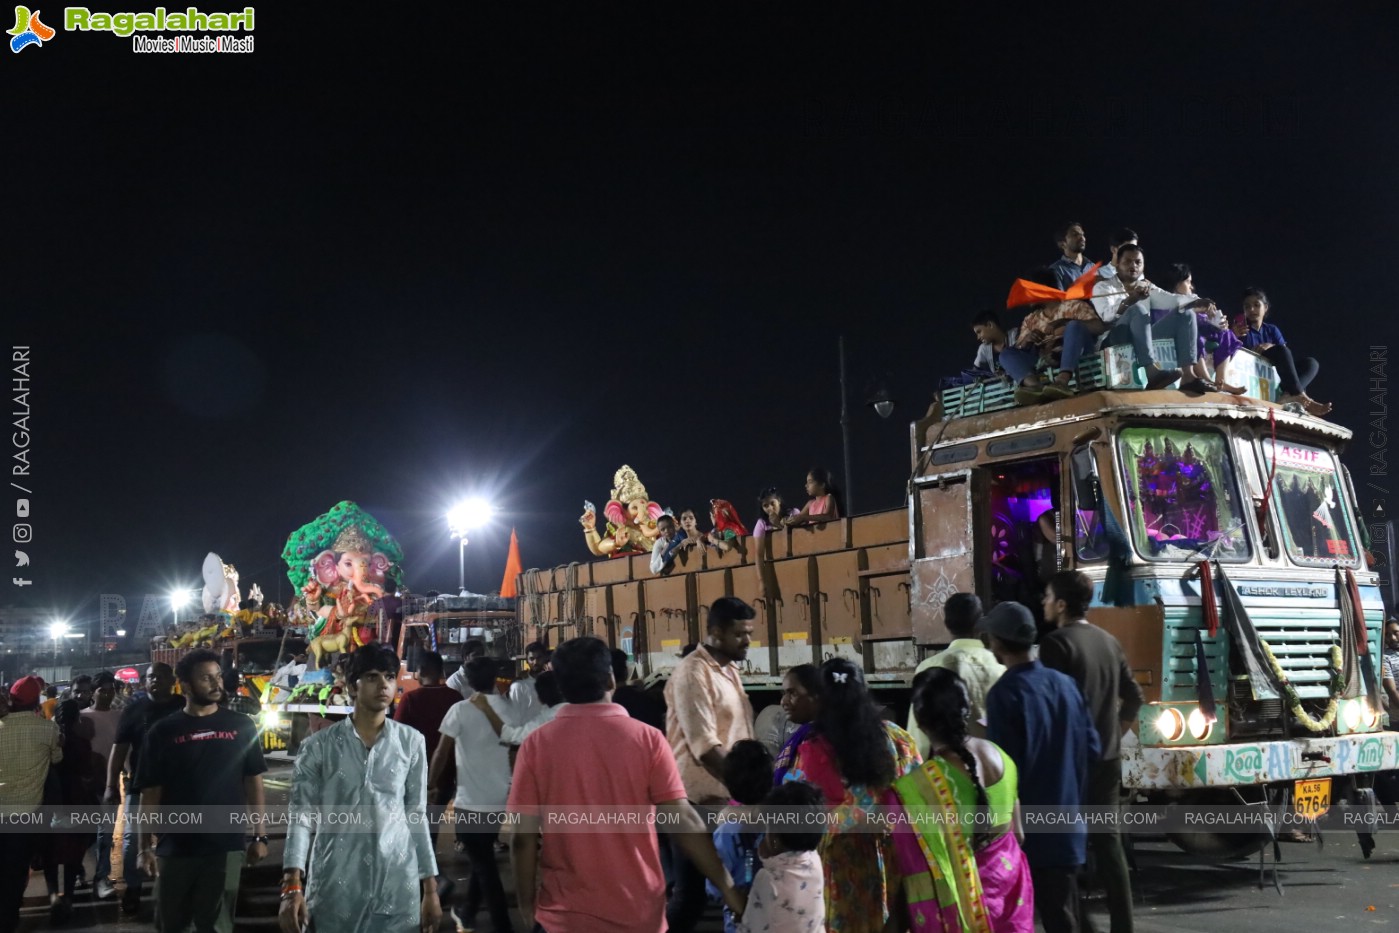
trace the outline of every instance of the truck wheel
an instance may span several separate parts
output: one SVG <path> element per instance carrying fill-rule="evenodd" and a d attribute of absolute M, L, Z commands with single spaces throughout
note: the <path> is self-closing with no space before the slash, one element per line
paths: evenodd
<path fill-rule="evenodd" d="M 1239 833 L 1184 832 L 1166 834 L 1169 841 L 1188 854 L 1203 859 L 1215 861 L 1228 861 L 1253 856 L 1270 841 L 1270 836 L 1265 832 L 1249 834 Z"/>

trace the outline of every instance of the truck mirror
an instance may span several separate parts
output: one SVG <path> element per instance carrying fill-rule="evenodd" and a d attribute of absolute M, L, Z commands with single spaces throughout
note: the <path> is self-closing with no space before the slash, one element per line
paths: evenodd
<path fill-rule="evenodd" d="M 1095 509 L 1099 497 L 1100 481 L 1096 461 L 1090 447 L 1086 445 L 1077 448 L 1070 454 L 1070 463 L 1077 509 Z"/>

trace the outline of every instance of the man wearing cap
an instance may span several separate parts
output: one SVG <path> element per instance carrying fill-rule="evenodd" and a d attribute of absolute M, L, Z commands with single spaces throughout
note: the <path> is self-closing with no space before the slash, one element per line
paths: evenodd
<path fill-rule="evenodd" d="M 1134 725 L 1144 699 L 1117 638 L 1086 620 L 1085 615 L 1093 597 L 1093 583 L 1084 573 L 1070 569 L 1056 573 L 1049 581 L 1043 600 L 1045 620 L 1057 628 L 1042 639 L 1040 659 L 1046 667 L 1065 673 L 1075 681 L 1093 717 L 1102 745 L 1102 758 L 1091 768 L 1086 800 L 1090 805 L 1119 809 L 1121 805 L 1120 737 Z M 1133 929 L 1132 904 L 1129 868 L 1116 826 L 1106 825 L 1092 835 L 1098 876 L 1106 888 L 1112 933 L 1130 933 Z"/>
<path fill-rule="evenodd" d="M 1007 669 L 987 695 L 988 738 L 1006 752 L 1018 766 L 1021 805 L 1072 813 L 1081 805 L 1091 766 L 1100 759 L 1100 740 L 1079 689 L 1071 678 L 1030 658 L 1037 627 L 1029 610 L 1017 602 L 1004 602 L 984 617 L 982 630 L 990 635 L 992 651 Z M 1086 827 L 1077 822 L 1069 832 L 1027 834 L 1023 848 L 1030 863 L 1037 908 L 1046 933 L 1077 933 L 1079 913 L 1077 875 L 1086 858 Z"/>
<path fill-rule="evenodd" d="M 62 760 L 58 726 L 38 714 L 42 693 L 41 681 L 32 675 L 16 680 L 9 692 L 9 714 L 0 720 L 0 810 L 8 812 L 35 812 L 42 802 L 44 786 L 50 766 Z M 0 848 L 0 933 L 12 933 L 17 927 L 36 837 L 27 833 L 7 834 Z"/>

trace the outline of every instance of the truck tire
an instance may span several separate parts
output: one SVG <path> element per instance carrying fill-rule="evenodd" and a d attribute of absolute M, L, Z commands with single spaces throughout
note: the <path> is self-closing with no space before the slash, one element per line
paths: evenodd
<path fill-rule="evenodd" d="M 1184 832 L 1166 834 L 1169 841 L 1188 854 L 1198 858 L 1213 861 L 1229 861 L 1252 856 L 1262 849 L 1271 839 L 1267 832 L 1248 833 Z"/>

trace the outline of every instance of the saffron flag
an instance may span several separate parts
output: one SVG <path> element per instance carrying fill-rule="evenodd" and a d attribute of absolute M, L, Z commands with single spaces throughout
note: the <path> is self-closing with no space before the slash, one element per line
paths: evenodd
<path fill-rule="evenodd" d="M 1020 306 L 1055 301 L 1076 300 L 1085 300 L 1091 297 L 1098 270 L 1103 263 L 1097 263 L 1092 266 L 1067 288 L 1063 290 L 1024 279 L 1017 279 L 1013 284 L 1005 306 L 1009 309 Z"/>
<path fill-rule="evenodd" d="M 500 597 L 513 598 L 517 596 L 517 578 L 523 571 L 516 531 L 512 528 L 508 554 L 502 583 L 500 589 Z"/>

